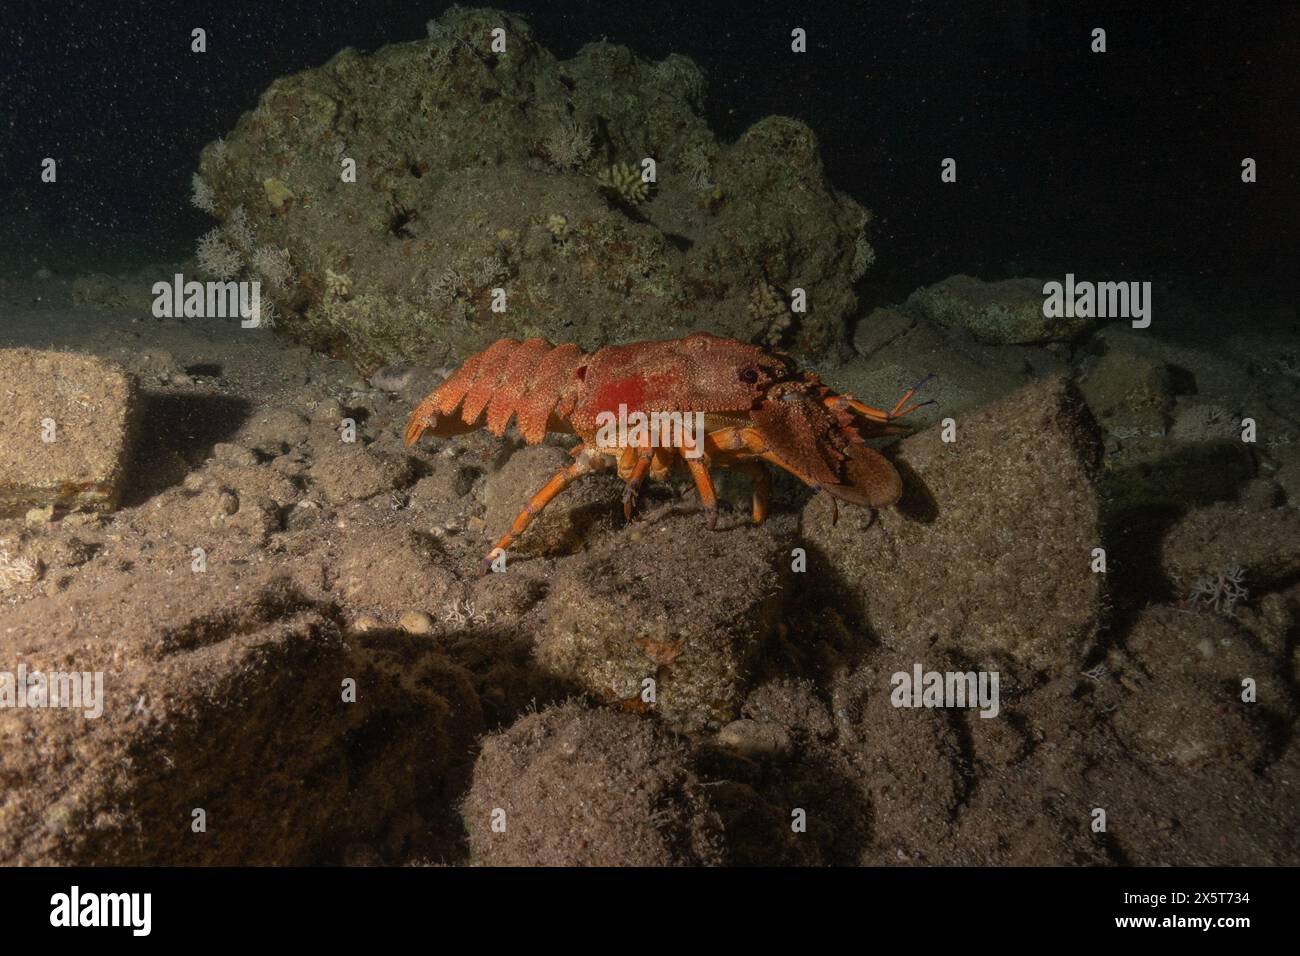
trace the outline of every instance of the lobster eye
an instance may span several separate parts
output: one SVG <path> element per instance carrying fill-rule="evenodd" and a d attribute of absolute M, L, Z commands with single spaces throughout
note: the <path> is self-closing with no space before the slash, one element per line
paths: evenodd
<path fill-rule="evenodd" d="M 753 384 L 757 382 L 758 378 L 758 372 L 754 368 L 750 367 L 744 369 L 739 373 L 739 377 L 742 382 L 749 384 Z"/>

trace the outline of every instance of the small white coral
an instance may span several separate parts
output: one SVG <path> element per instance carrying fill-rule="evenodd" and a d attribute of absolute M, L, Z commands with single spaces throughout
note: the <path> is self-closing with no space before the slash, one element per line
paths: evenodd
<path fill-rule="evenodd" d="M 757 323 L 762 323 L 763 328 L 759 336 L 763 343 L 775 347 L 780 345 L 793 325 L 793 316 L 781 293 L 767 282 L 760 280 L 751 289 L 749 294 L 748 311 Z"/>
<path fill-rule="evenodd" d="M 222 229 L 214 228 L 200 238 L 196 253 L 200 269 L 214 278 L 222 280 L 232 279 L 243 269 L 243 261 L 238 251 L 229 244 L 224 237 Z"/>
<path fill-rule="evenodd" d="M 244 254 L 251 254 L 256 244 L 256 239 L 254 231 L 248 221 L 247 214 L 243 206 L 237 206 L 227 219 L 224 226 L 224 230 L 229 241 Z"/>
<path fill-rule="evenodd" d="M 451 304 L 463 297 L 467 290 L 468 282 L 466 278 L 460 271 L 453 267 L 448 267 L 438 276 L 431 283 L 428 289 L 428 297 L 436 305 L 442 306 Z"/>
<path fill-rule="evenodd" d="M 1200 404 L 1188 406 L 1181 406 L 1176 410 L 1170 436 L 1176 440 L 1197 442 L 1221 440 L 1235 437 L 1238 427 L 1230 412 L 1224 407 L 1210 404 Z"/>
<path fill-rule="evenodd" d="M 466 600 L 462 603 L 459 598 L 454 598 L 450 605 L 448 605 L 443 618 L 444 623 L 460 626 L 469 623 L 480 625 L 487 624 L 487 615 L 476 611 L 470 601 Z"/>
<path fill-rule="evenodd" d="M 706 145 L 699 141 L 693 141 L 682 149 L 678 159 L 678 164 L 685 177 L 694 189 L 708 190 L 713 188 L 715 184 L 712 180 L 712 159 Z"/>
<path fill-rule="evenodd" d="M 541 148 L 550 163 L 559 169 L 568 169 L 583 165 L 591 155 L 592 147 L 592 131 L 572 117 L 566 116 L 551 127 L 541 141 Z"/>
<path fill-rule="evenodd" d="M 264 297 L 259 300 L 259 328 L 268 329 L 276 328 L 279 324 L 280 314 L 275 304 L 271 299 Z"/>
<path fill-rule="evenodd" d="M 859 233 L 855 240 L 854 250 L 850 268 L 851 278 L 855 283 L 875 263 L 875 252 L 863 233 Z"/>
<path fill-rule="evenodd" d="M 343 300 L 351 298 L 352 292 L 352 280 L 346 273 L 337 273 L 327 268 L 325 272 L 325 285 L 327 295 L 333 298 Z"/>
<path fill-rule="evenodd" d="M 288 249 L 260 245 L 253 254 L 251 264 L 252 268 L 267 284 L 271 291 L 277 294 L 284 294 L 294 280 L 294 273 Z"/>
<path fill-rule="evenodd" d="M 34 582 L 40 577 L 40 568 L 36 563 L 27 558 L 13 556 L 6 550 L 0 550 L 0 593 L 20 585 Z"/>
<path fill-rule="evenodd" d="M 471 278 L 474 285 L 479 288 L 484 288 L 489 286 L 508 275 L 508 268 L 502 258 L 498 255 L 483 256 L 475 262 Z"/>
<path fill-rule="evenodd" d="M 1212 574 L 1205 575 L 1194 582 L 1187 596 L 1187 603 L 1193 607 L 1203 607 L 1228 616 L 1233 616 L 1237 604 L 1248 598 L 1248 592 L 1244 584 L 1245 572 L 1242 567 L 1234 565 Z"/>
<path fill-rule="evenodd" d="M 216 215 L 215 197 L 211 188 L 198 172 L 192 174 L 191 185 L 191 204 L 197 208 L 211 215 Z"/>

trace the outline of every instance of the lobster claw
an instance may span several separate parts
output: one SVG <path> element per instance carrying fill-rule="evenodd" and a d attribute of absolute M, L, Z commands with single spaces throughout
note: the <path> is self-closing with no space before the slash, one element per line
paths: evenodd
<path fill-rule="evenodd" d="M 807 400 L 803 393 L 796 392 L 779 399 L 764 400 L 750 414 L 752 424 L 759 432 L 768 448 L 792 471 L 814 486 L 836 484 L 841 479 L 827 462 L 827 456 L 819 440 L 819 435 L 828 435 L 834 423 L 825 409 Z"/>
<path fill-rule="evenodd" d="M 837 448 L 833 438 L 838 424 L 824 406 L 801 398 L 792 400 L 767 400 L 751 412 L 751 420 L 769 448 L 789 470 L 801 477 L 806 483 L 822 490 L 839 500 L 864 507 L 879 508 L 895 505 L 902 497 L 902 481 L 895 467 L 884 456 L 864 444 L 850 443 Z"/>
<path fill-rule="evenodd" d="M 889 460 L 873 449 L 864 445 L 853 445 L 845 449 L 846 459 L 843 465 L 844 479 L 840 484 L 825 485 L 824 491 L 836 498 L 850 503 L 877 509 L 894 505 L 901 499 L 903 488 L 901 478 L 897 470 Z"/>

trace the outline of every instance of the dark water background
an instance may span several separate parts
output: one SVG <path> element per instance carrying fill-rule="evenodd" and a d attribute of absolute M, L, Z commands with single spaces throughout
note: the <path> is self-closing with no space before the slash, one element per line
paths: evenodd
<path fill-rule="evenodd" d="M 996 277 L 1103 270 L 1124 279 L 1163 274 L 1285 281 L 1300 260 L 1300 3 L 1121 3 L 944 0 L 888 3 L 642 2 L 509 0 L 504 7 L 529 16 L 536 38 L 560 58 L 603 36 L 656 60 L 674 51 L 694 58 L 710 78 L 708 121 L 728 141 L 769 112 L 799 116 L 817 132 L 831 180 L 877 213 L 878 264 L 866 280 L 868 298 L 889 298 L 958 271 Z M 10 2 L 0 27 L 0 271 L 27 276 L 41 265 L 61 272 L 118 270 L 185 257 L 211 221 L 188 204 L 189 181 L 202 145 L 227 131 L 275 77 L 320 64 L 346 45 L 365 50 L 425 36 L 425 22 L 447 6 L 398 0 L 322 3 Z M 38 164 L 45 155 L 60 160 L 58 187 L 39 184 Z M 788 51 L 793 26 L 808 30 L 810 52 L 798 57 Z M 939 162 L 946 155 L 958 159 L 958 184 L 940 184 Z M 1259 183 L 1242 185 L 1239 164 L 1246 155 L 1259 161 Z M 209 33 L 207 54 L 189 53 L 189 31 L 199 25 Z M 1090 53 L 1090 31 L 1107 29 L 1109 53 Z"/>

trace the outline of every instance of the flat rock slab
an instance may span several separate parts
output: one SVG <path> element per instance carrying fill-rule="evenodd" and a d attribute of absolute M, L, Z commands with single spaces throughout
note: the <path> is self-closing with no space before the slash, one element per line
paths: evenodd
<path fill-rule="evenodd" d="M 946 327 L 966 329 L 979 342 L 999 345 L 1068 341 L 1078 338 L 1092 327 L 1093 319 L 1081 317 L 1046 317 L 1043 312 L 1044 298 L 1042 279 L 1025 278 L 988 282 L 964 275 L 957 275 L 916 291 L 907 302 L 907 307 Z"/>
<path fill-rule="evenodd" d="M 8 348 L 0 351 L 0 383 L 4 413 L 0 420 L 0 517 L 20 516 L 29 509 L 50 507 L 112 510 L 120 499 L 138 404 L 135 381 L 120 365 L 105 359 L 73 353 Z"/>

